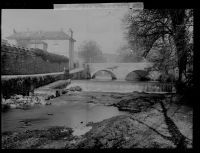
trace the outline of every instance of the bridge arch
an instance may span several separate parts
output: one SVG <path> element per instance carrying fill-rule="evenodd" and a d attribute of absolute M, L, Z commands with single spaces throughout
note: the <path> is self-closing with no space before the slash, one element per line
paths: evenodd
<path fill-rule="evenodd" d="M 110 75 L 112 79 L 112 80 L 116 80 L 117 78 L 115 74 L 110 70 L 104 69 L 100 69 L 102 70 L 98 70 L 91 74 L 91 77 L 93 80 L 98 72 L 102 72 L 103 71 L 109 73 L 107 74 L 111 74 Z"/>
<path fill-rule="evenodd" d="M 129 72 L 125 75 L 125 80 L 128 81 L 145 81 L 149 80 L 148 75 L 150 73 L 145 70 L 133 70 Z"/>

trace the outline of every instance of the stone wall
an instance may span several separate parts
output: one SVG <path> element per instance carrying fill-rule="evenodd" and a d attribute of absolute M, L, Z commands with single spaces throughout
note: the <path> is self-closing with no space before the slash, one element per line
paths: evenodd
<path fill-rule="evenodd" d="M 29 95 L 29 93 L 34 91 L 34 89 L 47 84 L 54 82 L 58 80 L 65 80 L 69 78 L 69 71 L 65 71 L 65 74 L 64 72 L 48 74 L 36 75 L 15 76 L 12 77 L 8 76 L 2 76 L 1 79 L 1 96 L 6 99 L 15 94 L 24 95 Z"/>
<path fill-rule="evenodd" d="M 69 62 L 62 63 L 64 62 L 59 63 L 46 61 L 40 57 L 35 55 L 34 52 L 31 51 L 27 49 L 10 46 L 3 44 L 1 44 L 1 75 L 16 75 L 37 74 L 48 73 L 59 72 L 63 72 L 64 70 L 64 66 L 67 70 L 68 69 Z"/>

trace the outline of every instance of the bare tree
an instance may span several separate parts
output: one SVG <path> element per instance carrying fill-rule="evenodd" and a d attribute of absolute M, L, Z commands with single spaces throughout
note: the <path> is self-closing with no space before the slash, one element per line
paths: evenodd
<path fill-rule="evenodd" d="M 152 48 L 156 47 L 160 48 L 161 54 L 163 58 L 171 60 L 172 59 L 167 57 L 171 54 L 166 54 L 166 52 L 171 53 L 175 50 L 175 54 L 177 61 L 177 65 L 179 69 L 179 73 L 178 84 L 182 84 L 182 77 L 186 71 L 186 66 L 188 62 L 187 58 L 188 56 L 188 47 L 189 41 L 188 36 L 188 30 L 190 26 L 193 26 L 193 10 L 177 9 L 167 9 L 163 10 L 155 9 L 150 10 L 144 9 L 146 10 L 139 10 L 132 12 L 128 15 L 125 18 L 127 25 L 128 32 L 127 33 L 127 38 L 130 45 L 137 46 L 140 53 L 143 57 L 147 57 Z M 167 46 L 173 46 L 173 49 L 171 49 Z M 170 41 L 173 41 L 174 47 L 172 44 Z"/>
<path fill-rule="evenodd" d="M 132 49 L 131 48 L 129 45 L 123 45 L 122 47 L 121 45 L 117 51 L 118 55 L 118 61 L 121 62 L 125 63 L 128 62 L 128 63 L 131 62 L 140 62 L 144 59 L 140 56 L 137 56 L 139 55 L 135 53 L 137 52 Z"/>
<path fill-rule="evenodd" d="M 105 60 L 103 56 L 103 54 L 101 50 L 99 45 L 94 41 L 86 41 L 82 43 L 79 48 L 78 56 L 82 58 L 86 63 L 92 63 L 101 62 L 105 62 Z"/>

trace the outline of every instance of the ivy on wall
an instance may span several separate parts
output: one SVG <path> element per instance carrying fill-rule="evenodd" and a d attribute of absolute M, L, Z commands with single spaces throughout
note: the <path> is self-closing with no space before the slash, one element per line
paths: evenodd
<path fill-rule="evenodd" d="M 51 53 L 44 51 L 40 49 L 32 49 L 31 51 L 37 56 L 41 57 L 43 60 L 55 63 L 59 63 L 63 62 L 64 63 L 69 61 L 69 59 L 68 58 L 64 56 Z"/>
<path fill-rule="evenodd" d="M 63 71 L 65 67 L 67 69 L 69 64 L 69 60 L 66 56 L 54 54 L 40 49 L 30 49 L 19 47 L 9 45 L 1 44 L 1 74 L 6 75 L 18 75 L 37 74 L 50 73 L 59 72 Z"/>

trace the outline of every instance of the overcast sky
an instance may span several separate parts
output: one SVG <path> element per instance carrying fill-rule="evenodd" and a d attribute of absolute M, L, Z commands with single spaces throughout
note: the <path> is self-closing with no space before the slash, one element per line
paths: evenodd
<path fill-rule="evenodd" d="M 17 9 L 2 10 L 2 38 L 6 37 L 13 33 L 14 27 L 16 31 L 23 31 L 28 29 L 30 30 L 58 30 L 62 29 L 67 32 L 68 28 L 72 28 L 74 32 L 74 38 L 77 42 L 75 44 L 75 51 L 78 47 L 84 40 L 94 40 L 100 45 L 103 52 L 106 53 L 114 53 L 120 45 L 124 44 L 125 42 L 122 25 L 122 21 L 121 20 L 125 14 L 128 10 L 128 8 L 118 8 L 114 9 L 102 9 L 66 10 L 45 10 Z"/>

